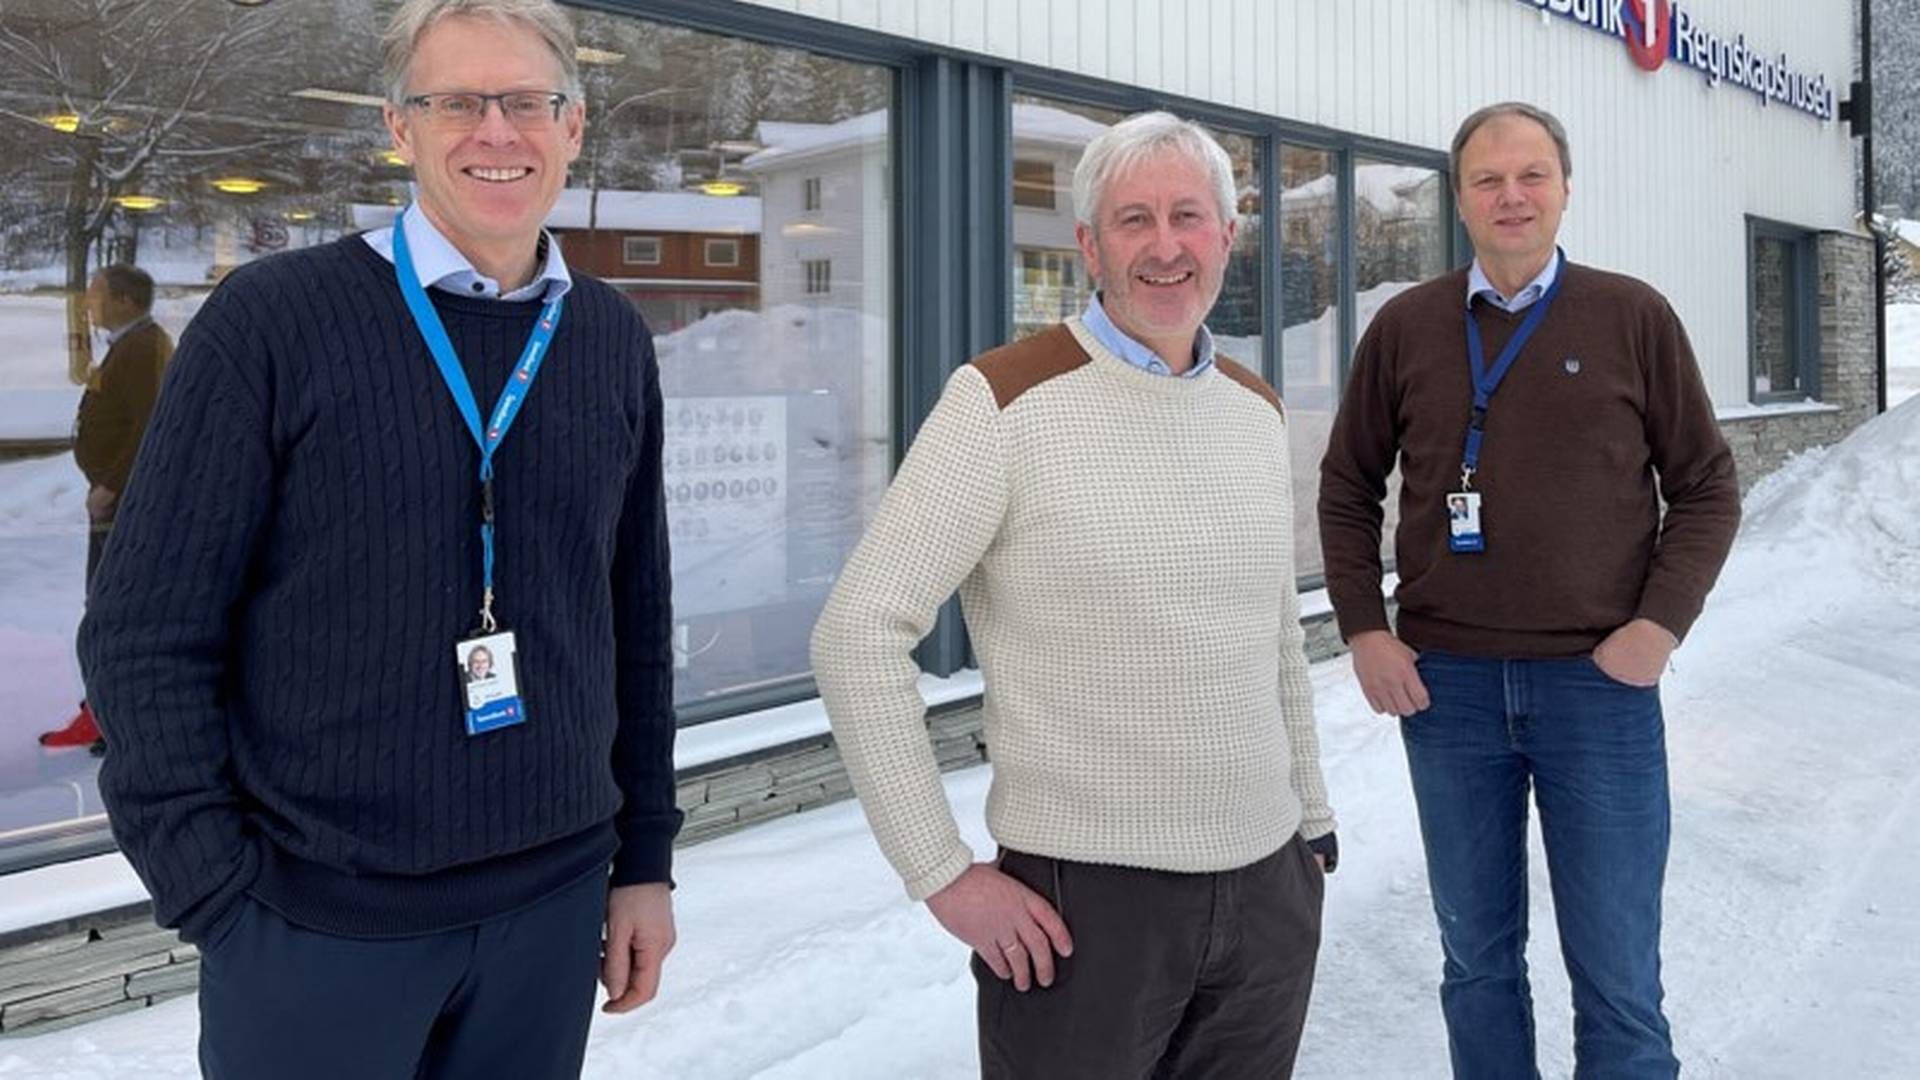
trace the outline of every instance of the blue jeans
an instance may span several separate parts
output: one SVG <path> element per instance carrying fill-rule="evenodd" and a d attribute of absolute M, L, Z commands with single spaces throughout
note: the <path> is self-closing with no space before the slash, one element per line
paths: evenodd
<path fill-rule="evenodd" d="M 1401 721 L 1445 960 L 1441 992 L 1454 1076 L 1471 1080 L 1536 1077 L 1534 1025 L 1525 954 L 1528 909 L 1527 834 L 1529 788 L 1538 804 L 1562 951 L 1572 984 L 1576 1074 L 1582 1080 L 1677 1077 L 1660 978 L 1661 893 L 1670 835 L 1670 812 L 1663 721 L 1657 688 L 1634 688 L 1609 678 L 1589 659 L 1491 660 L 1428 652 L 1416 664 L 1432 700 L 1429 708 Z"/>

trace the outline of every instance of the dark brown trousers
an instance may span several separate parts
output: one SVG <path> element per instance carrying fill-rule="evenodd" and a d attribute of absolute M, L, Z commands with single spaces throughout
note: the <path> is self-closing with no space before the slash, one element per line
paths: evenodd
<path fill-rule="evenodd" d="M 1074 955 L 1059 959 L 1054 986 L 1020 993 L 974 957 L 982 1076 L 991 1080 L 1267 1080 L 1290 1077 L 1306 1016 L 1320 937 L 1324 879 L 1305 843 L 1296 836 L 1277 852 L 1246 867 L 1217 873 L 1188 874 L 1081 863 L 1005 851 L 1000 868 L 1050 900 L 1074 937 Z"/>

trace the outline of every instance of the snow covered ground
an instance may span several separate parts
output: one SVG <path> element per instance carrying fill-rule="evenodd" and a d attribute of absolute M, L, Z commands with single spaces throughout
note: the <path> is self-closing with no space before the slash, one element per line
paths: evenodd
<path fill-rule="evenodd" d="M 1666 975 L 1679 1052 L 1692 1076 L 1750 1079 L 1847 1080 L 1920 1076 L 1920 844 L 1920 509 L 1920 401 L 1910 401 L 1833 449 L 1800 456 L 1748 496 L 1746 526 L 1718 589 L 1666 682 L 1676 819 L 1667 904 Z M 971 988 L 962 951 L 901 893 L 852 804 L 841 804 L 688 850 L 679 865 L 680 940 L 661 999 L 635 1016 L 595 1019 L 586 1074 L 596 1079 L 892 1080 L 973 1076 Z M 1434 998 L 1439 962 L 1401 750 L 1393 726 L 1369 716 L 1341 660 L 1314 669 L 1330 785 L 1341 820 L 1344 866 L 1330 882 L 1324 952 L 1299 1075 L 1312 1078 L 1445 1077 L 1444 1036 Z M 192 1077 L 197 1016 L 190 998 L 57 1033 L 0 1044 L 0 1078 Z M 1536 858 L 1533 960 L 1544 1074 L 1570 1075 L 1570 1014 L 1542 870 Z M 947 787 L 976 849 L 990 850 L 980 820 L 988 773 L 982 768 L 951 776 Z"/>

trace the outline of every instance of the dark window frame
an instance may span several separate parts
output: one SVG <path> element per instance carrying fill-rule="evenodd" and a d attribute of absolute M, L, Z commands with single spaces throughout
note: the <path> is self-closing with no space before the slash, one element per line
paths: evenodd
<path fill-rule="evenodd" d="M 1042 159 L 1022 159 L 1015 157 L 1012 163 L 1013 179 L 1012 201 L 1015 207 L 1045 210 L 1054 210 L 1057 206 L 1057 193 L 1058 175 L 1053 162 Z M 1036 174 L 1045 169 L 1044 181 Z M 1022 176 L 1022 166 L 1027 166 L 1026 175 Z"/>
<path fill-rule="evenodd" d="M 1822 390 L 1819 321 L 1819 261 L 1816 231 L 1756 215 L 1746 215 L 1746 290 L 1747 386 L 1749 402 L 1756 405 L 1820 402 Z M 1760 337 L 1757 324 L 1760 312 L 1754 260 L 1755 243 L 1763 239 L 1785 243 L 1791 256 L 1789 270 L 1793 278 L 1789 285 L 1791 326 L 1788 345 L 1794 350 L 1793 365 L 1799 380 L 1793 390 L 1759 390 Z"/>
<path fill-rule="evenodd" d="M 645 235 L 630 235 L 622 237 L 622 264 L 629 266 L 661 266 L 664 261 L 664 240 L 661 236 Z M 637 259 L 633 257 L 633 246 L 636 241 L 650 242 L 653 246 L 653 257 L 649 259 Z"/>
<path fill-rule="evenodd" d="M 803 295 L 812 296 L 825 296 L 830 294 L 832 289 L 832 260 L 828 258 L 802 260 L 803 284 Z"/>

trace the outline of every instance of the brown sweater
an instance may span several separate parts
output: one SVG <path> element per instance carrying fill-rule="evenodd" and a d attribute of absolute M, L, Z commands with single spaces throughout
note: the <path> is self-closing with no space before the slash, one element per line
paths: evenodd
<path fill-rule="evenodd" d="M 1384 306 L 1361 340 L 1322 467 L 1319 513 L 1329 592 L 1344 636 L 1389 627 L 1380 588 L 1382 503 L 1396 460 L 1403 478 L 1395 543 L 1399 635 L 1412 647 L 1491 657 L 1552 657 L 1584 654 L 1625 621 L 1644 616 L 1683 638 L 1699 612 L 1732 543 L 1740 513 L 1733 463 L 1680 321 L 1658 292 L 1634 279 L 1568 263 L 1555 305 L 1491 399 L 1475 490 L 1482 492 L 1483 553 L 1451 554 L 1445 496 L 1457 490 L 1473 392 L 1465 341 L 1465 269 L 1411 288 Z M 1525 317 L 1475 302 L 1489 364 Z"/>
<path fill-rule="evenodd" d="M 127 333 L 112 345 L 101 365 L 97 381 L 84 392 L 77 413 L 74 447 L 75 461 L 91 485 L 123 493 L 156 399 L 163 372 L 174 348 L 166 330 L 150 322 Z"/>

